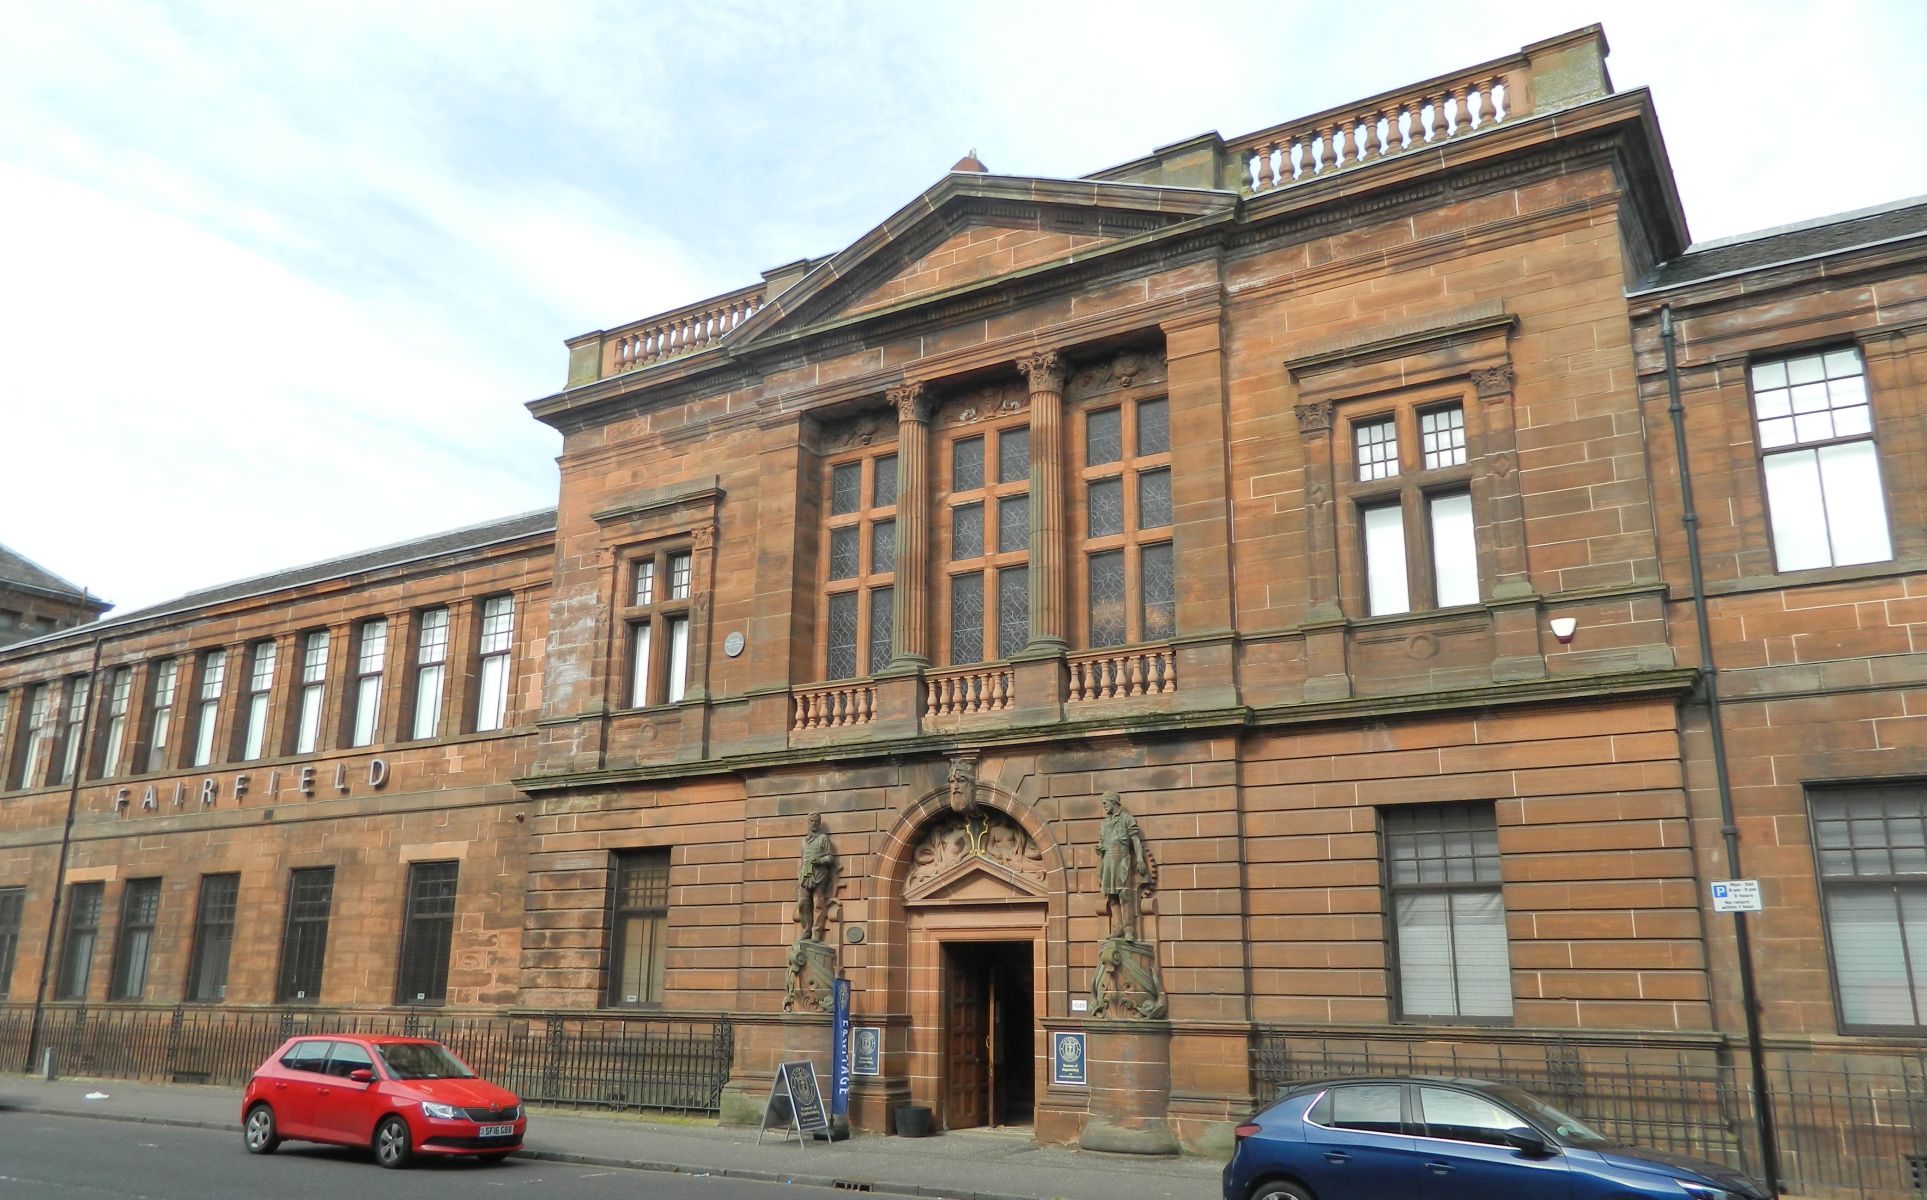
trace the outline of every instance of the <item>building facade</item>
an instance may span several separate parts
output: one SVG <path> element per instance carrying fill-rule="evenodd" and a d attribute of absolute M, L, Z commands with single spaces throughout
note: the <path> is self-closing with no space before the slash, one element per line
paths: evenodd
<path fill-rule="evenodd" d="M 830 980 L 848 980 L 861 1042 L 851 1120 L 884 1131 L 906 1103 L 932 1108 L 943 1126 L 1025 1125 L 1041 1140 L 1125 1151 L 1218 1151 L 1268 1082 L 1382 1061 L 1525 1064 L 1549 1080 L 1605 1071 L 1728 1069 L 1748 1057 L 1735 924 L 1707 895 L 1730 870 L 1729 824 L 1765 903 L 1748 921 L 1764 1052 L 1781 1068 L 1918 1054 L 1927 989 L 1910 969 L 1927 875 L 1921 638 L 1926 634 L 1927 208 L 1918 204 L 1692 249 L 1649 94 L 1612 88 L 1596 26 L 1439 79 L 1229 141 L 1212 133 L 1079 180 L 995 176 L 969 160 L 844 251 L 770 271 L 758 286 L 571 341 L 566 389 L 529 407 L 564 436 L 558 509 L 30 641 L 1 653 L 0 935 L 10 1004 L 175 1004 L 713 1019 L 732 1030 L 722 1116 L 756 1120 L 779 1061 L 828 1058 Z M 1683 477 L 1670 411 L 1678 393 L 1690 464 Z"/>

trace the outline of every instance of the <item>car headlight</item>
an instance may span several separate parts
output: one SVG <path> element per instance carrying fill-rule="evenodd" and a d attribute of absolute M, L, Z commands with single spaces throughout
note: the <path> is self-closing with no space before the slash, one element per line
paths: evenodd
<path fill-rule="evenodd" d="M 1676 1179 L 1674 1182 L 1681 1188 L 1686 1195 L 1696 1200 L 1745 1200 L 1738 1194 L 1716 1186 Z"/>
<path fill-rule="evenodd" d="M 455 1120 L 458 1115 L 458 1111 L 454 1106 L 424 1101 L 421 1104 L 421 1108 L 425 1115 L 431 1118 L 445 1120 Z"/>

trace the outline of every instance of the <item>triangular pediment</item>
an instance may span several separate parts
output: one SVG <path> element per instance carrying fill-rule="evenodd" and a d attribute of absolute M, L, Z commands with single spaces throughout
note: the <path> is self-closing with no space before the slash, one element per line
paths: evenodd
<path fill-rule="evenodd" d="M 987 287 L 1158 238 L 1201 223 L 1233 219 L 1238 201 L 1232 192 L 1081 180 L 1053 180 L 954 172 L 849 247 L 811 269 L 797 284 L 775 297 L 731 335 L 738 346 L 849 318 L 858 318 Z"/>
<path fill-rule="evenodd" d="M 973 858 L 940 876 L 905 892 L 907 903 L 993 903 L 1037 900 L 1047 895 L 1040 880 L 1028 878 L 991 859 Z"/>

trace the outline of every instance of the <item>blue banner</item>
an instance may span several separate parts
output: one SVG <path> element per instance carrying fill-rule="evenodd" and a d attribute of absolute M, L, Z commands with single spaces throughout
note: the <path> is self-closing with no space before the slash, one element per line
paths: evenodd
<path fill-rule="evenodd" d="M 831 1113 L 835 1116 L 847 1116 L 851 1082 L 851 1069 L 849 1049 L 850 1027 L 851 986 L 848 980 L 839 978 L 833 981 L 832 1072 Z"/>

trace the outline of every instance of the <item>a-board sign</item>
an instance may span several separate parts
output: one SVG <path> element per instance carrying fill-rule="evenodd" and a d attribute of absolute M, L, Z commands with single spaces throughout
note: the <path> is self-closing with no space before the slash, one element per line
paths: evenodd
<path fill-rule="evenodd" d="M 779 1111 L 777 1103 L 779 1099 L 786 1101 L 788 1118 L 784 1135 L 786 1140 L 793 1132 L 800 1144 L 806 1144 L 804 1134 L 829 1130 L 830 1122 L 812 1062 L 803 1060 L 779 1065 L 763 1115 L 762 1127 L 759 1131 L 759 1144 L 770 1125 L 773 1114 Z"/>
<path fill-rule="evenodd" d="M 1712 882 L 1710 886 L 1714 910 L 1718 912 L 1756 912 L 1762 910 L 1759 881 L 1751 879 Z"/>

